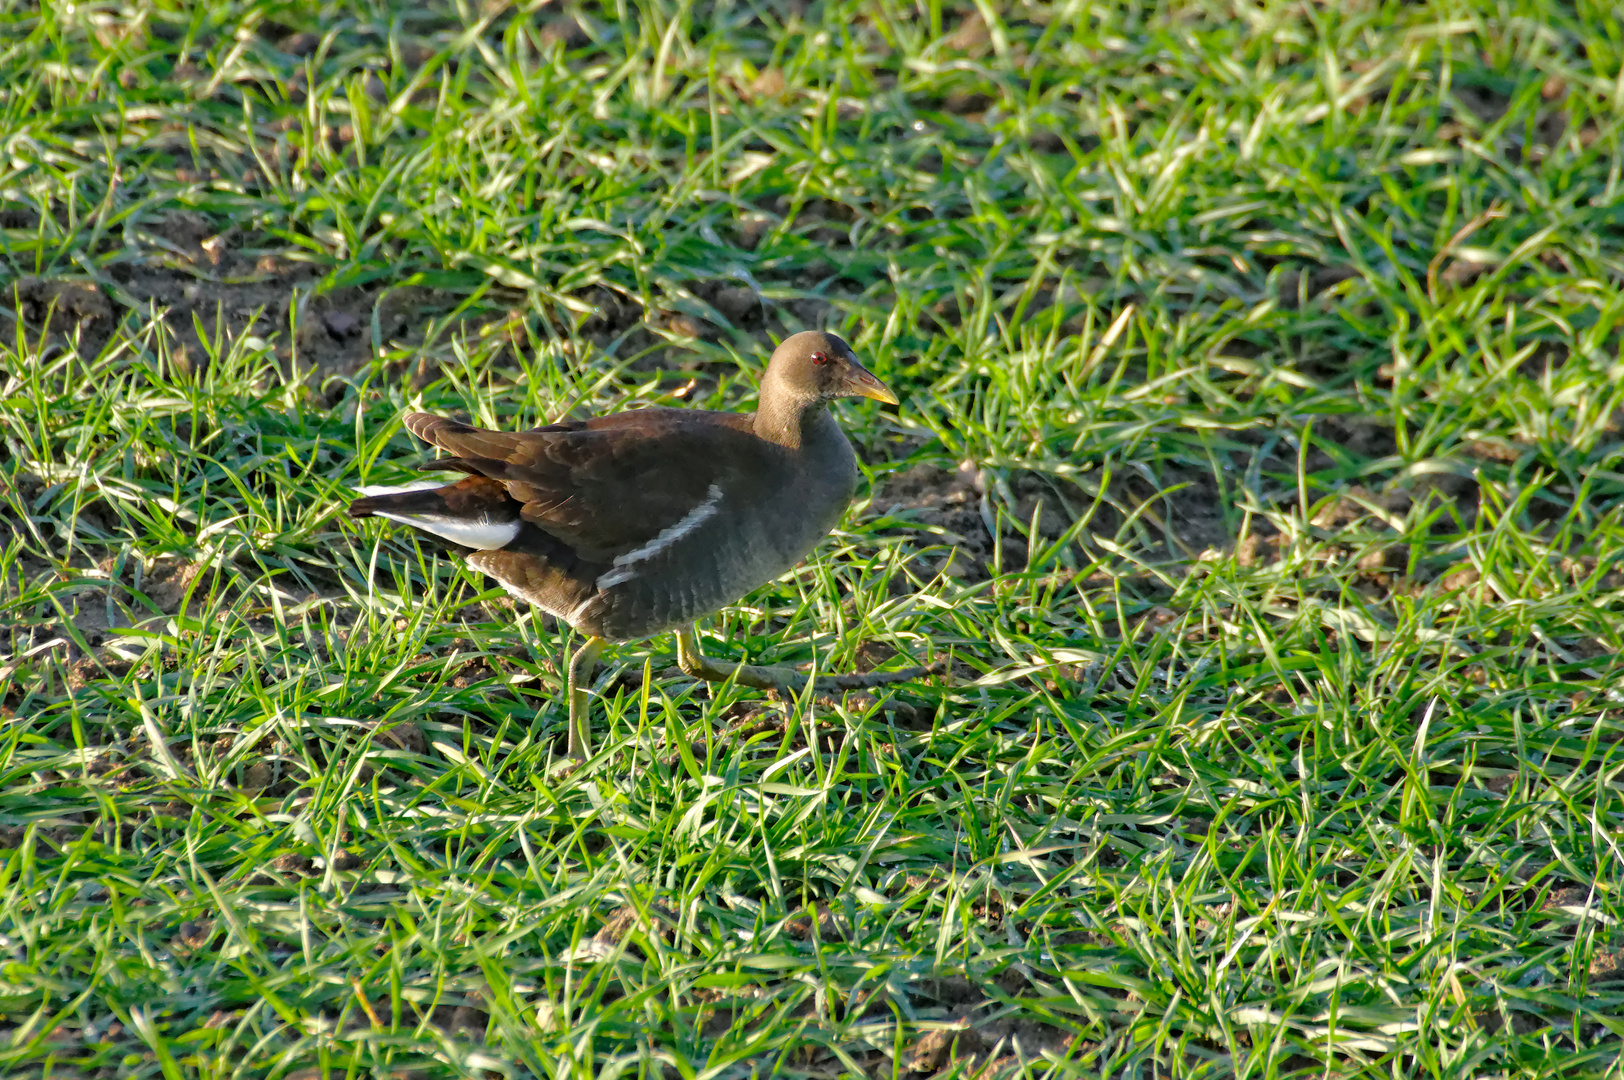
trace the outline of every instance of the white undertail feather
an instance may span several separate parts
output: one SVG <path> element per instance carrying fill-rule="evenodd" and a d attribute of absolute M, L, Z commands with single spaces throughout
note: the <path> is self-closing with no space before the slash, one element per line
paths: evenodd
<path fill-rule="evenodd" d="M 397 494 L 425 490 L 435 489 L 447 486 L 444 481 L 427 480 L 396 486 L 363 486 L 355 489 L 357 493 L 364 497 Z"/>
<path fill-rule="evenodd" d="M 504 547 L 516 538 L 521 528 L 520 522 L 494 522 L 485 517 L 472 520 L 437 514 L 415 514 L 375 511 L 374 515 L 417 528 L 466 547 L 482 550 L 496 550 Z"/>
<path fill-rule="evenodd" d="M 597 579 L 596 586 L 601 591 L 631 579 L 637 575 L 635 564 L 651 558 L 680 540 L 716 513 L 723 491 L 713 483 L 708 489 L 706 499 L 678 521 L 664 530 L 643 546 L 615 558 L 612 569 Z"/>

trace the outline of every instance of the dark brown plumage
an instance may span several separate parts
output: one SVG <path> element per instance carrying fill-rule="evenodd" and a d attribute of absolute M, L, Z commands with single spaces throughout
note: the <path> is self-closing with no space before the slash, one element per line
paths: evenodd
<path fill-rule="evenodd" d="M 690 624 L 783 573 L 810 552 L 843 515 L 859 476 L 851 446 L 825 405 L 841 397 L 866 396 L 895 404 L 896 398 L 860 364 L 848 345 L 833 333 L 803 332 L 786 339 L 774 352 L 763 379 L 758 410 L 750 414 L 653 407 L 517 432 L 486 431 L 443 417 L 413 412 L 403 422 L 414 435 L 452 454 L 423 467 L 464 474 L 447 485 L 370 492 L 350 505 L 351 517 L 387 517 L 471 548 L 467 563 L 590 637 L 571 669 L 571 754 L 586 755 L 584 684 L 603 640 L 625 641 L 679 628 L 679 658 L 693 674 L 744 677 L 765 670 L 710 662 L 693 650 Z"/>

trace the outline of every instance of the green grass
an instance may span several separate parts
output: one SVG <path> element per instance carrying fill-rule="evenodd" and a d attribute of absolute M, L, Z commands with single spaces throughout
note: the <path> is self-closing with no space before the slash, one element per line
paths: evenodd
<path fill-rule="evenodd" d="M 681 4 L 649 0 L 609 7 L 268 2 L 0 2 L 0 950 L 0 1073 L 21 1077 L 856 1076 L 1620 1076 L 1624 1037 L 1624 407 L 1621 33 L 1609 4 L 1503 3 Z M 409 406 L 510 426 L 654 401 L 746 408 L 772 336 L 810 324 L 839 328 L 904 403 L 840 406 L 871 482 L 818 557 L 710 622 L 711 653 L 848 670 L 952 655 L 956 678 L 875 695 L 781 703 L 680 677 L 669 638 L 613 652 L 593 702 L 598 758 L 562 775 L 561 635 L 439 550 L 340 513 L 351 485 L 405 480 L 423 455 L 395 420 Z"/>

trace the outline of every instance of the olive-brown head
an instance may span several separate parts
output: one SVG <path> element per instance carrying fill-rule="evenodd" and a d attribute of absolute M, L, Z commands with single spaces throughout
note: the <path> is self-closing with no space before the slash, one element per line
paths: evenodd
<path fill-rule="evenodd" d="M 896 405 L 898 400 L 890 390 L 862 365 L 849 345 L 837 335 L 820 331 L 805 331 L 787 337 L 776 349 L 770 359 L 762 387 L 763 395 L 780 395 L 805 404 L 822 403 L 845 397 L 865 397 Z"/>

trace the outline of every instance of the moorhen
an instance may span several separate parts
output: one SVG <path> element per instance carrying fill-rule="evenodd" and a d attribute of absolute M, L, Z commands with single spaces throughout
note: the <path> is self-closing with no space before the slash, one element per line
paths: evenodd
<path fill-rule="evenodd" d="M 419 467 L 463 474 L 456 482 L 366 489 L 348 508 L 353 518 L 380 517 L 411 526 L 469 549 L 465 562 L 499 581 L 512 595 L 534 604 L 588 636 L 568 664 L 568 754 L 582 760 L 590 754 L 587 687 L 604 643 L 637 639 L 676 629 L 679 667 L 692 677 L 784 690 L 805 682 L 795 670 L 726 663 L 703 656 L 695 644 L 693 623 L 792 568 L 840 521 L 860 477 L 853 449 L 826 405 L 835 399 L 860 396 L 895 404 L 897 398 L 859 362 L 849 345 L 835 334 L 808 331 L 791 335 L 776 348 L 766 368 L 755 413 L 651 407 L 509 433 L 479 429 L 445 417 L 411 412 L 403 423 L 415 436 L 454 455 Z M 828 680 L 839 690 L 904 681 L 937 670 L 937 666 Z"/>

